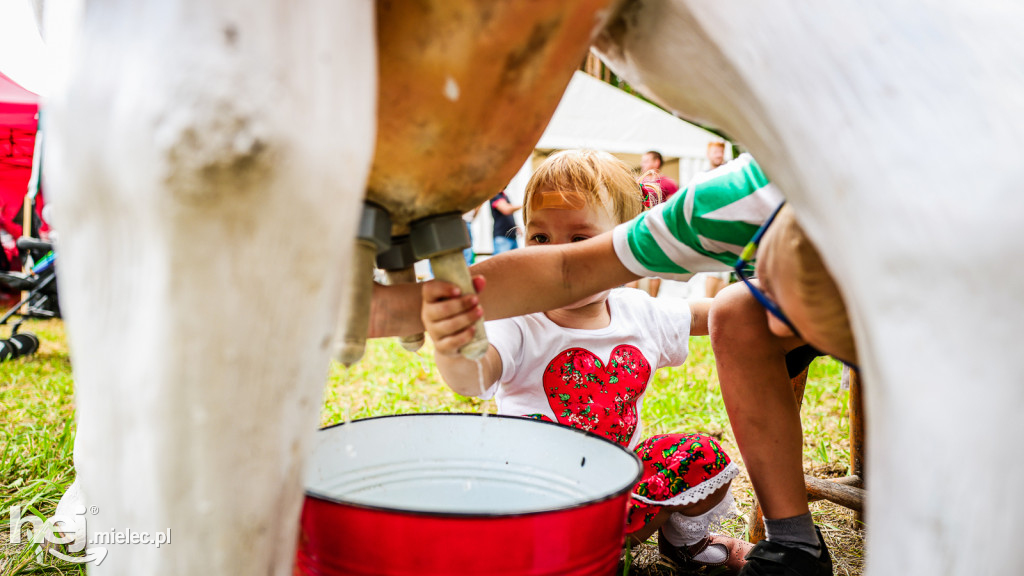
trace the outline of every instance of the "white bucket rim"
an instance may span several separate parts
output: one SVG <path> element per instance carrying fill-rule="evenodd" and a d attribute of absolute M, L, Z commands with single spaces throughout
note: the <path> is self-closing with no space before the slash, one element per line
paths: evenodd
<path fill-rule="evenodd" d="M 325 494 L 306 487 L 304 491 L 307 497 L 325 502 L 359 509 L 414 516 L 438 518 L 485 519 L 502 519 L 528 517 L 556 512 L 563 512 L 587 507 L 619 498 L 625 493 L 629 493 L 642 476 L 643 466 L 638 456 L 632 451 L 602 436 L 559 423 L 517 416 L 489 414 L 485 417 L 479 413 L 459 412 L 423 412 L 374 416 L 338 423 L 318 429 L 318 433 L 342 426 L 355 424 L 361 422 L 391 418 L 450 416 L 454 417 L 491 418 L 525 421 L 537 424 L 554 426 L 561 430 L 583 435 L 591 439 L 606 443 L 630 455 L 636 466 L 634 475 L 629 483 L 607 494 L 568 505 L 551 508 L 518 512 L 500 512 L 496 513 L 476 512 L 454 512 L 413 510 L 355 502 L 339 497 Z"/>

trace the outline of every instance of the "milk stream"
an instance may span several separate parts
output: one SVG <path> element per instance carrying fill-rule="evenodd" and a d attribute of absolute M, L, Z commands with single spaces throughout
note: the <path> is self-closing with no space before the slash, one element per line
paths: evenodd
<path fill-rule="evenodd" d="M 474 359 L 477 368 L 478 382 L 481 398 L 486 391 L 484 376 L 483 358 Z M 488 414 L 488 409 L 490 404 L 490 400 L 484 400 L 481 404 L 481 413 L 483 418 L 486 418 Z M 473 478 L 467 478 L 463 485 L 463 491 L 468 492 L 473 489 Z M 481 438 L 485 437 L 481 433 Z"/>
<path fill-rule="evenodd" d="M 481 397 L 485 394 L 486 390 L 484 379 L 484 375 L 482 357 L 474 360 L 477 368 L 478 380 L 478 384 Z M 482 415 L 485 419 L 488 414 L 489 402 L 485 399 L 481 405 Z"/>
<path fill-rule="evenodd" d="M 346 442 L 345 451 L 347 455 L 351 458 L 355 458 L 357 454 L 353 446 L 350 441 Z M 351 424 L 350 408 L 347 404 L 343 411 L 344 424 Z"/>

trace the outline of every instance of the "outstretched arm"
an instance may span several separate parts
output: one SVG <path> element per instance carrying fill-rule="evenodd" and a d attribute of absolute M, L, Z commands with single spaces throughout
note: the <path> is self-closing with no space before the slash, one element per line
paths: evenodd
<path fill-rule="evenodd" d="M 535 246 L 503 253 L 471 267 L 471 273 L 486 277 L 487 288 L 480 296 L 486 320 L 498 319 L 559 308 L 601 291 L 616 287 L 639 278 L 624 267 L 616 256 L 612 242 L 612 234 L 609 232 L 581 242 L 547 246 Z"/>
<path fill-rule="evenodd" d="M 375 283 L 371 303 L 370 322 L 367 337 L 372 338 L 395 336 L 406 336 L 423 332 L 424 328 L 420 317 L 421 313 L 421 284 L 414 283 L 387 286 Z"/>
<path fill-rule="evenodd" d="M 458 295 L 447 301 L 465 313 L 481 307 L 485 318 L 491 320 L 550 310 L 570 304 L 600 291 L 616 287 L 639 278 L 622 265 L 615 253 L 610 232 L 581 242 L 548 246 L 535 246 L 503 253 L 471 267 L 471 273 L 485 277 L 487 288 L 478 295 Z M 369 337 L 399 336 L 424 331 L 421 319 L 421 284 L 408 284 L 393 286 L 375 286 Z"/>

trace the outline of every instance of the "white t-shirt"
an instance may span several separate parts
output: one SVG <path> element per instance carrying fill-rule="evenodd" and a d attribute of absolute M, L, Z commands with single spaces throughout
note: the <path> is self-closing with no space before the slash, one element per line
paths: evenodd
<path fill-rule="evenodd" d="M 687 357 L 691 315 L 687 302 L 681 299 L 653 298 L 641 290 L 621 287 L 609 292 L 608 303 L 611 320 L 607 327 L 593 330 L 562 328 L 540 313 L 486 323 L 487 337 L 499 354 L 502 364 L 502 377 L 481 396 L 495 398 L 499 415 L 536 416 L 598 433 L 631 449 L 641 438 L 640 414 L 643 395 L 657 368 L 681 365 Z"/>

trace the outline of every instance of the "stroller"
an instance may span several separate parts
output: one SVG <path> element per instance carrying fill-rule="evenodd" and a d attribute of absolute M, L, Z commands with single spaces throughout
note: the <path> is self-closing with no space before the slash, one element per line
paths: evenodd
<path fill-rule="evenodd" d="M 31 257 L 34 264 L 29 273 L 9 272 L 0 272 L 0 284 L 11 290 L 25 293 L 24 297 L 0 317 L 0 325 L 5 325 L 14 316 L 20 317 L 12 327 L 10 339 L 0 340 L 0 361 L 33 354 L 39 347 L 39 338 L 30 333 L 17 333 L 21 325 L 27 318 L 60 318 L 60 310 L 57 292 L 55 256 L 52 243 L 25 237 L 17 239 L 17 246 L 21 254 Z"/>

